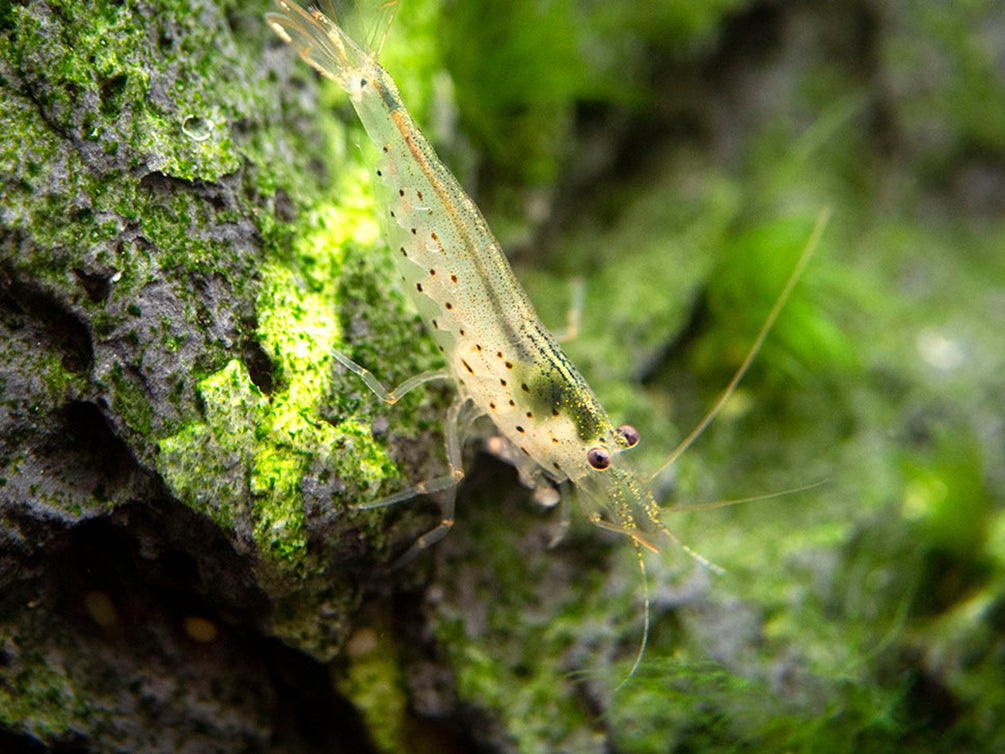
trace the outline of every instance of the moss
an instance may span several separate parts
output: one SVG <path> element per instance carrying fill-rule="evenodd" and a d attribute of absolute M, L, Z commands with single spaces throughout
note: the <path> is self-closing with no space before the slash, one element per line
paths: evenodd
<path fill-rule="evenodd" d="M 1000 54 L 993 28 L 994 2 L 979 1 L 955 4 L 952 13 L 941 13 L 921 2 L 910 2 L 901 24 L 891 28 L 881 41 L 882 62 L 893 88 L 893 100 L 906 142 L 916 151 L 924 175 L 938 182 L 945 180 L 947 170 L 968 151 L 986 149 L 999 154 L 1005 149 L 1003 115 L 1005 93 L 995 72 L 996 56 Z M 912 84 L 919 69 L 927 72 L 922 82 Z"/>
<path fill-rule="evenodd" d="M 76 693 L 72 674 L 67 674 L 66 668 L 52 665 L 41 652 L 22 651 L 18 653 L 18 665 L 0 690 L 0 722 L 10 728 L 23 730 L 34 736 L 43 739 L 62 736 L 82 720 L 88 719 L 93 713 L 92 707 Z M 5 637 L 5 642 L 12 639 Z"/>
<path fill-rule="evenodd" d="M 147 396 L 138 384 L 135 378 L 127 375 L 123 365 L 115 363 L 110 371 L 111 385 L 114 392 L 113 407 L 131 429 L 144 436 L 149 436 L 152 432 L 154 425 L 154 415 Z"/>
<path fill-rule="evenodd" d="M 246 498 L 246 474 L 241 472 L 250 465 L 255 422 L 263 410 L 264 399 L 251 382 L 240 362 L 232 361 L 220 374 L 202 380 L 199 389 L 206 406 L 207 422 L 193 423 L 160 442 L 160 472 L 169 486 L 191 506 L 214 519 L 224 528 L 230 529 Z M 235 477 L 228 473 L 235 467 L 240 471 Z"/>
<path fill-rule="evenodd" d="M 354 471 L 356 480 L 365 479 L 374 483 L 389 471 L 387 458 L 364 430 L 350 420 L 336 428 L 310 417 L 317 412 L 317 400 L 323 393 L 313 393 L 308 372 L 300 373 L 283 392 L 266 399 L 252 383 L 244 366 L 236 360 L 200 383 L 199 389 L 205 408 L 205 421 L 193 423 L 160 443 L 159 469 L 170 486 L 183 500 L 230 530 L 241 516 L 251 515 L 260 556 L 279 570 L 303 567 L 306 545 L 304 513 L 299 486 L 308 462 L 317 456 L 328 457 L 329 449 L 339 447 L 340 469 Z"/>
<path fill-rule="evenodd" d="M 391 639 L 394 633 L 386 630 L 378 631 L 371 627 L 358 628 L 347 645 L 348 670 L 334 679 L 336 687 L 362 711 L 368 729 L 378 750 L 390 754 L 397 752 L 419 749 L 414 738 L 410 738 L 407 726 L 408 711 L 405 679 L 396 647 Z"/>
<path fill-rule="evenodd" d="M 84 17 L 73 4 L 56 3 L 45 6 L 12 6 L 13 23 L 6 55 L 22 76 L 16 93 L 6 99 L 0 116 L 10 135 L 0 160 L 11 173 L 21 164 L 27 166 L 21 185 L 7 186 L 18 198 L 9 208 L 14 222 L 22 222 L 50 235 L 50 241 L 74 248 L 83 240 L 92 244 L 114 237 L 119 229 L 116 223 L 95 221 L 111 209 L 124 219 L 147 217 L 143 205 L 134 202 L 135 183 L 120 170 L 94 171 L 82 152 L 62 152 L 57 134 L 69 132 L 88 143 L 103 144 L 106 151 L 125 143 L 133 161 L 147 160 L 148 168 L 176 178 L 213 180 L 233 171 L 239 166 L 239 151 L 230 138 L 229 123 L 249 116 L 265 103 L 255 97 L 258 89 L 231 75 L 238 63 L 232 37 L 217 26 L 202 24 L 187 2 L 160 8 L 156 15 L 143 16 L 136 7 L 102 2 Z M 60 222 L 43 222 L 60 216 L 65 206 L 43 188 L 51 183 L 51 170 L 65 171 L 74 206 L 80 208 L 74 216 L 90 229 L 86 233 Z M 184 111 L 192 107 L 208 129 L 205 139 L 184 138 L 183 125 L 192 115 Z M 45 71 L 45 85 L 32 90 L 37 71 Z M 45 120 L 31 103 L 33 97 L 40 98 Z M 173 49 L 174 39 L 183 40 L 183 49 Z M 175 92 L 160 91 L 165 83 Z M 160 53 L 151 55 L 151 44 Z"/>
<path fill-rule="evenodd" d="M 300 487 L 303 475 L 317 458 L 330 467 L 350 489 L 374 489 L 394 471 L 386 454 L 373 440 L 368 426 L 349 416 L 330 425 L 319 417 L 332 391 L 332 348 L 341 347 L 338 320 L 340 274 L 347 244 L 373 245 L 377 233 L 365 174 L 359 168 L 343 172 L 337 190 L 341 200 L 305 214 L 290 257 L 269 262 L 260 269 L 261 289 L 257 304 L 259 341 L 280 378 L 278 387 L 267 399 L 252 382 L 245 366 L 236 360 L 200 383 L 199 392 L 204 406 L 203 419 L 160 442 L 159 468 L 172 487 L 196 508 L 209 514 L 229 528 L 238 516 L 251 513 L 259 553 L 279 569 L 303 568 L 306 544 L 305 519 Z M 251 510 L 245 510 L 247 495 L 252 499 Z M 221 487 L 207 480 L 220 478 Z"/>

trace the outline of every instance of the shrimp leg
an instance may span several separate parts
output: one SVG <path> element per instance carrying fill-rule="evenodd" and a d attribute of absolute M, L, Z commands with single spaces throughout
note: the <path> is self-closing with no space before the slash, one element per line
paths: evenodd
<path fill-rule="evenodd" d="M 346 368 L 361 378 L 368 388 L 387 404 L 393 405 L 407 393 L 417 387 L 428 382 L 445 379 L 451 379 L 451 373 L 445 368 L 426 371 L 407 379 L 390 391 L 383 386 L 370 371 L 353 361 L 343 353 L 337 350 L 328 351 L 332 357 Z"/>
<path fill-rule="evenodd" d="M 575 277 L 571 283 L 571 297 L 570 304 L 567 314 L 567 323 L 564 329 L 551 332 L 558 342 L 568 342 L 577 338 L 581 327 L 581 317 L 585 299 L 585 283 L 582 277 Z"/>
<path fill-rule="evenodd" d="M 451 474 L 416 485 L 388 498 L 355 507 L 360 508 L 369 508 L 381 504 L 392 504 L 416 495 L 437 491 L 444 491 L 441 503 L 441 521 L 433 528 L 421 535 L 404 554 L 393 563 L 392 568 L 399 568 L 409 563 L 423 551 L 443 539 L 453 526 L 457 486 L 464 476 L 462 461 L 463 434 L 473 421 L 471 410 L 474 406 L 466 397 L 459 397 L 451 407 L 447 415 L 446 430 L 446 441 L 447 459 Z"/>
<path fill-rule="evenodd" d="M 571 525 L 571 502 L 570 497 L 572 493 L 567 479 L 560 484 L 559 493 L 559 521 L 555 526 L 548 544 L 549 549 L 558 546 L 565 537 Z"/>
<path fill-rule="evenodd" d="M 462 446 L 460 414 L 469 400 L 461 396 L 449 409 L 445 425 L 447 459 L 449 473 L 408 487 L 396 493 L 373 501 L 350 505 L 353 510 L 365 510 L 392 505 L 420 495 L 425 495 L 446 491 L 452 496 L 457 485 L 464 477 L 461 453 Z M 443 519 L 437 529 L 444 528 L 444 533 L 453 523 L 453 500 L 443 506 Z M 422 537 L 431 535 L 437 530 L 433 530 Z M 441 533 L 433 542 L 443 537 Z"/>

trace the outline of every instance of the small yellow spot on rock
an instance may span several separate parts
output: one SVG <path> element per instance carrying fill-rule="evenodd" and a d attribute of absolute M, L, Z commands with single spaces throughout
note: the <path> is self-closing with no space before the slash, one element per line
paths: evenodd
<path fill-rule="evenodd" d="M 217 625 L 213 622 L 205 618 L 198 616 L 186 616 L 183 621 L 183 626 L 184 630 L 189 637 L 198 642 L 203 643 L 209 643 L 215 640 L 219 633 Z"/>
<path fill-rule="evenodd" d="M 373 628 L 366 627 L 358 630 L 351 636 L 346 645 L 346 652 L 350 658 L 356 658 L 361 657 L 373 651 L 377 647 L 378 641 L 378 637 L 376 632 Z"/>
<path fill-rule="evenodd" d="M 90 618 L 98 625 L 104 627 L 109 627 L 115 625 L 118 621 L 117 610 L 111 598 L 106 592 L 100 591 L 90 591 L 85 594 L 84 599 L 85 607 Z"/>

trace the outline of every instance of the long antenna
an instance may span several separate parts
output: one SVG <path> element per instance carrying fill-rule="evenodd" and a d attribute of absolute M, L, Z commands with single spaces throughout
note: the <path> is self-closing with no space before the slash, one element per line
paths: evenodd
<path fill-rule="evenodd" d="M 641 546 L 637 540 L 632 540 L 636 552 L 642 580 L 644 600 L 644 625 L 642 638 L 633 664 L 629 672 L 614 689 L 615 693 L 623 687 L 634 675 L 641 663 L 646 649 L 650 626 L 650 616 L 651 608 L 648 583 Z"/>
<path fill-rule="evenodd" d="M 682 453 L 687 450 L 713 420 L 732 395 L 760 349 L 806 266 L 822 235 L 831 215 L 829 206 L 820 212 L 812 232 L 794 268 L 790 274 L 783 289 L 770 312 L 744 360 L 725 389 L 704 417 L 670 454 L 666 460 L 653 474 L 651 479 L 656 477 L 679 458 Z"/>
<path fill-rule="evenodd" d="M 796 487 L 775 492 L 734 499 L 710 501 L 679 505 L 661 509 L 661 512 L 676 513 L 685 513 L 710 510 L 753 502 L 766 500 L 799 493 L 824 485 L 828 480 L 819 481 Z"/>

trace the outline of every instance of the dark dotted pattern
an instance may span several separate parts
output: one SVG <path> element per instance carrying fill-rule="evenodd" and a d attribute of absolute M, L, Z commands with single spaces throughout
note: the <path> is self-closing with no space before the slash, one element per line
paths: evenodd
<path fill-rule="evenodd" d="M 515 383 L 510 374 L 520 374 L 516 361 L 502 350 L 487 350 L 483 343 L 475 343 L 467 340 L 469 332 L 457 320 L 458 309 L 463 310 L 460 285 L 460 275 L 444 267 L 446 262 L 420 267 L 403 266 L 403 278 L 414 284 L 416 291 L 437 304 L 439 311 L 429 309 L 429 302 L 423 299 L 423 312 L 438 315 L 427 319 L 437 336 L 438 351 L 447 355 L 466 378 L 499 379 L 499 387 L 493 397 L 483 381 L 476 389 L 492 399 L 484 404 L 504 431 L 526 436 L 536 428 L 526 423 L 535 421 L 535 414 L 546 416 L 545 410 L 528 410 L 527 399 L 518 402 L 511 394 L 518 383 L 523 394 L 531 394 L 530 381 Z M 423 239 L 419 238 L 419 223 L 413 228 L 407 219 L 425 211 L 432 216 L 433 208 L 408 204 L 408 197 L 415 197 L 418 202 L 424 202 L 423 191 L 401 185 L 396 191 L 401 203 L 389 212 L 401 228 L 396 231 L 412 238 L 398 247 L 402 257 L 414 261 L 422 260 L 437 261 L 449 258 L 437 232 L 423 227 Z M 561 446 L 563 441 L 545 426 L 537 429 L 543 430 L 552 447 Z M 561 464 L 548 459 L 545 464 L 559 474 L 564 473 Z M 558 406 L 547 406 L 553 418 L 562 414 Z M 523 454 L 532 457 L 528 448 L 514 442 Z M 462 387 L 466 381 L 457 375 L 457 381 Z M 495 360 L 491 362 L 486 358 L 495 353 Z"/>

